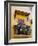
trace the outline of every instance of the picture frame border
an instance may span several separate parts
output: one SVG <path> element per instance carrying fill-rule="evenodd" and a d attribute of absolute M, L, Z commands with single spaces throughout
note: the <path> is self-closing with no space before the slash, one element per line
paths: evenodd
<path fill-rule="evenodd" d="M 26 44 L 37 43 L 37 2 L 25 1 L 4 1 L 4 43 L 5 45 L 12 44 Z M 35 31 L 36 29 L 35 34 L 35 41 L 29 42 L 24 42 L 12 43 L 8 43 L 8 3 L 10 2 L 14 3 L 12 2 L 17 3 L 31 3 L 36 4 L 35 13 L 36 17 L 35 15 L 35 28 L 36 26 Z M 6 16 L 6 32 L 5 29 L 5 14 Z"/>

